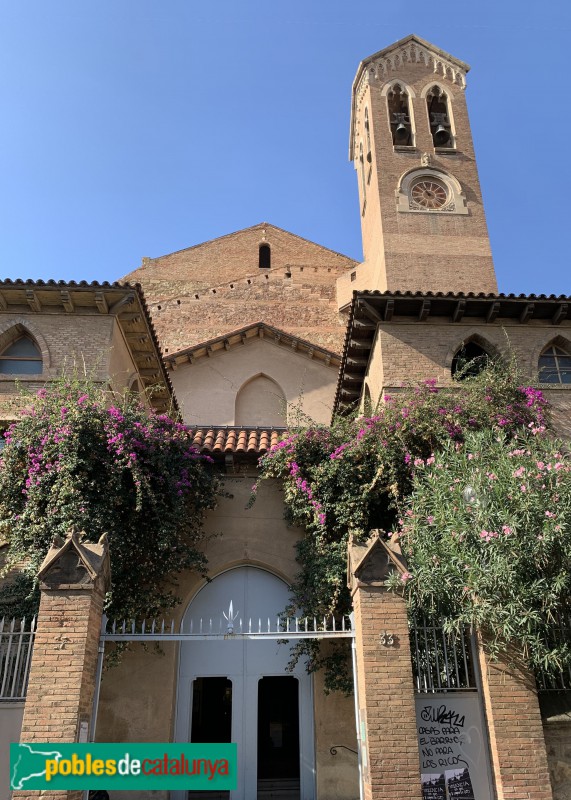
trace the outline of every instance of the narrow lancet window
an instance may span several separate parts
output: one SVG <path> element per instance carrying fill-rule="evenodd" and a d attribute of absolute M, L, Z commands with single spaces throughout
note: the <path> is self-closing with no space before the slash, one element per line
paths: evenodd
<path fill-rule="evenodd" d="M 428 114 L 433 143 L 435 147 L 453 147 L 453 141 L 447 95 L 438 86 L 434 86 L 427 94 L 427 104 Z"/>
<path fill-rule="evenodd" d="M 367 148 L 366 157 L 367 161 L 371 164 L 372 158 L 371 146 L 370 133 L 370 128 L 368 108 L 365 108 L 364 121 L 364 125 L 366 136 L 366 150 Z"/>
<path fill-rule="evenodd" d="M 267 269 L 271 268 L 271 249 L 269 244 L 261 244 L 259 248 L 259 267 L 262 269 Z"/>
<path fill-rule="evenodd" d="M 366 191 L 365 168 L 364 159 L 363 146 L 361 142 L 359 152 L 359 161 L 360 167 L 361 179 L 363 198 L 363 202 L 365 202 L 366 196 Z"/>
<path fill-rule="evenodd" d="M 413 144 L 413 136 L 409 105 L 409 98 L 407 92 L 398 84 L 394 84 L 388 92 L 387 97 L 389 117 L 389 121 L 394 145 L 408 146 Z"/>

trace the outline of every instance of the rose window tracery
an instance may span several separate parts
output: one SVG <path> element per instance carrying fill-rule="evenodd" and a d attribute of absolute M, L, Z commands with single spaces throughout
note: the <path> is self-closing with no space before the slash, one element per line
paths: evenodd
<path fill-rule="evenodd" d="M 411 194 L 411 205 L 422 210 L 437 210 L 441 209 L 446 205 L 448 198 L 448 192 L 443 184 L 431 178 L 424 178 L 414 183 L 410 190 Z"/>

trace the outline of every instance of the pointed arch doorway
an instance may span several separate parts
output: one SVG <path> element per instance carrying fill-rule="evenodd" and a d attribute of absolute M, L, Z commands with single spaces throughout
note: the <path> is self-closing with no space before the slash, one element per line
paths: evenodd
<path fill-rule="evenodd" d="M 264 800 L 279 791 L 284 800 L 315 800 L 315 782 L 312 682 L 302 663 L 291 672 L 286 671 L 291 646 L 271 641 L 227 640 L 182 642 L 180 649 L 176 722 L 176 741 L 232 741 L 238 744 L 238 789 L 229 795 L 230 800 Z M 274 620 L 285 608 L 289 599 L 287 585 L 273 574 L 255 567 L 239 567 L 220 574 L 198 592 L 185 613 L 185 627 L 202 619 L 207 626 L 211 618 L 215 625 L 232 600 L 234 612 L 244 620 Z M 172 800 L 190 800 L 195 794 L 175 793 Z"/>

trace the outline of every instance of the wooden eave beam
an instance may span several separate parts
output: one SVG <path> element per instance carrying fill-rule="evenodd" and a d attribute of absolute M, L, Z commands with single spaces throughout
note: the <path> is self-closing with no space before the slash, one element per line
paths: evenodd
<path fill-rule="evenodd" d="M 520 323 L 524 324 L 530 320 L 533 316 L 535 307 L 534 303 L 527 303 L 520 316 Z"/>
<path fill-rule="evenodd" d="M 384 321 L 389 322 L 392 320 L 394 312 L 394 304 L 395 306 L 394 300 L 391 299 L 386 302 L 384 313 Z"/>
<path fill-rule="evenodd" d="M 135 293 L 130 293 L 125 295 L 118 300 L 110 307 L 108 313 L 113 314 L 117 313 L 120 309 L 133 303 L 135 299 Z"/>
<path fill-rule="evenodd" d="M 374 331 L 376 328 L 376 324 L 369 320 L 357 319 L 357 318 L 353 320 L 353 327 L 357 332 Z"/>
<path fill-rule="evenodd" d="M 1 292 L 0 295 L 0 310 L 5 311 L 9 310 L 8 309 L 8 304 L 3 294 Z"/>
<path fill-rule="evenodd" d="M 494 302 L 490 307 L 486 319 L 487 323 L 491 323 L 495 321 L 499 314 L 500 310 L 500 302 Z"/>
<path fill-rule="evenodd" d="M 70 295 L 69 291 L 65 290 L 60 290 L 60 297 L 62 305 L 66 313 L 74 313 L 75 307 Z"/>
<path fill-rule="evenodd" d="M 568 303 L 560 303 L 552 318 L 552 323 L 555 325 L 559 325 L 563 320 L 567 318 L 568 312 Z"/>
<path fill-rule="evenodd" d="M 31 289 L 26 289 L 25 294 L 26 300 L 31 310 L 38 313 L 41 312 L 42 308 L 41 304 L 37 296 L 35 291 Z"/>
<path fill-rule="evenodd" d="M 94 301 L 99 313 L 103 314 L 107 314 L 109 310 L 106 298 L 104 292 L 100 291 L 96 291 L 94 295 Z"/>
<path fill-rule="evenodd" d="M 352 366 L 362 367 L 366 367 L 368 363 L 368 359 L 366 358 L 357 357 L 353 356 L 349 356 L 347 359 L 347 364 L 350 364 Z"/>
<path fill-rule="evenodd" d="M 126 333 L 125 336 L 127 340 L 131 343 L 137 344 L 138 343 L 143 344 L 149 341 L 149 335 L 145 332 L 133 332 L 131 333 Z"/>
<path fill-rule="evenodd" d="M 458 302 L 452 316 L 453 322 L 460 322 L 465 312 L 466 306 L 466 301 L 462 299 L 458 301 Z"/>
<path fill-rule="evenodd" d="M 352 349 L 361 350 L 371 350 L 372 340 L 355 339 L 351 339 L 348 346 Z"/>
<path fill-rule="evenodd" d="M 137 322 L 141 321 L 142 317 L 140 313 L 136 312 L 131 312 L 124 311 L 120 315 L 122 322 Z"/>
<path fill-rule="evenodd" d="M 357 305 L 358 310 L 374 323 L 378 323 L 383 321 L 379 313 L 375 310 L 371 304 L 364 300 L 358 300 Z"/>
<path fill-rule="evenodd" d="M 419 321 L 425 321 L 428 317 L 430 313 L 431 307 L 431 301 L 427 299 L 424 299 L 421 306 L 418 317 Z"/>

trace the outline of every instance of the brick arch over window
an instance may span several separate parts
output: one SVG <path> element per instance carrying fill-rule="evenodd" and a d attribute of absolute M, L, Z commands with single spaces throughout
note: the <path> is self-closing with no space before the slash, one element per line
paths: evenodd
<path fill-rule="evenodd" d="M 259 373 L 244 383 L 236 395 L 235 408 L 235 425 L 248 426 L 280 427 L 285 426 L 287 421 L 285 393 L 278 383 L 263 373 Z"/>
<path fill-rule="evenodd" d="M 37 347 L 41 355 L 43 370 L 43 374 L 51 366 L 49 349 L 43 336 L 35 323 L 26 319 L 18 318 L 14 318 L 0 322 L 0 353 L 4 353 L 10 346 L 23 336 L 29 337 Z"/>

